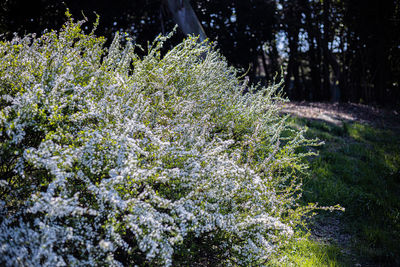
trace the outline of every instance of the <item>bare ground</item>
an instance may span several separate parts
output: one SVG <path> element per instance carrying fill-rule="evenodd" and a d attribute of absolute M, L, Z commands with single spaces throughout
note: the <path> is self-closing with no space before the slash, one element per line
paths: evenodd
<path fill-rule="evenodd" d="M 314 102 L 290 102 L 283 104 L 282 112 L 305 118 L 323 120 L 338 125 L 344 122 L 356 122 L 365 123 L 376 127 L 385 128 L 391 128 L 400 129 L 400 115 L 398 111 L 378 108 L 372 106 L 350 103 L 336 103 Z"/>

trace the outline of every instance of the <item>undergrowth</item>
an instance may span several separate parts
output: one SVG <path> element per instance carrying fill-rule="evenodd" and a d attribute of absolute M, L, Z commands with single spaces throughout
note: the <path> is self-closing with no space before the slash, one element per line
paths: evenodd
<path fill-rule="evenodd" d="M 307 165 L 302 159 L 314 153 L 299 148 L 316 144 L 304 138 L 304 130 L 290 130 L 285 119 L 279 115 L 279 103 L 285 100 L 279 96 L 280 83 L 265 88 L 249 86 L 237 77 L 237 73 L 211 45 L 191 36 L 165 54 L 160 51 L 168 37 L 160 36 L 147 48 L 145 57 L 139 57 L 134 50 L 139 48 L 126 39 L 123 46 L 118 33 L 109 48 L 104 47 L 104 38 L 81 31 L 82 22 L 75 22 L 70 18 L 60 31 L 51 31 L 39 37 L 31 36 L 0 42 L 0 245 L 0 265 L 47 266 L 77 265 L 100 266 L 106 265 L 153 266 L 189 265 L 206 261 L 222 265 L 256 266 L 268 264 L 270 260 L 283 257 L 282 252 L 316 205 L 299 205 L 302 190 L 300 177 L 305 175 Z"/>

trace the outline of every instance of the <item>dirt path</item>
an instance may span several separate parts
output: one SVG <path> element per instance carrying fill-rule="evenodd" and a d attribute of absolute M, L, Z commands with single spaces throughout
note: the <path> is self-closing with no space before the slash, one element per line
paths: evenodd
<path fill-rule="evenodd" d="M 359 122 L 364 123 L 381 128 L 395 128 L 400 130 L 400 115 L 397 111 L 381 109 L 374 107 L 360 104 L 346 103 L 333 103 L 311 102 L 291 102 L 283 104 L 282 112 L 306 118 L 323 120 L 340 126 L 344 122 Z"/>

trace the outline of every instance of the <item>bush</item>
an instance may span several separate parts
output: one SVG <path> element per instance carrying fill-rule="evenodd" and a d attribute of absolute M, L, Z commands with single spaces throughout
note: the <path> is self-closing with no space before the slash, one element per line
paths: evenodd
<path fill-rule="evenodd" d="M 309 208 L 296 205 L 301 192 L 297 175 L 306 167 L 300 161 L 306 154 L 297 153 L 297 148 L 309 142 L 303 138 L 301 131 L 288 133 L 284 118 L 279 117 L 277 104 L 284 101 L 279 95 L 280 83 L 266 88 L 250 87 L 238 78 L 236 70 L 230 67 L 211 44 L 201 43 L 194 37 L 190 37 L 163 55 L 161 50 L 167 37 L 160 36 L 149 46 L 147 55 L 141 58 L 136 54 L 134 45 L 117 34 L 109 49 L 104 48 L 104 39 L 81 31 L 81 23 L 70 19 L 59 32 L 51 31 L 40 37 L 31 36 L 0 42 L 0 126 L 1 130 L 0 201 L 0 263 L 7 265 L 180 265 L 206 261 L 230 265 L 265 265 L 270 258 L 278 253 Z"/>

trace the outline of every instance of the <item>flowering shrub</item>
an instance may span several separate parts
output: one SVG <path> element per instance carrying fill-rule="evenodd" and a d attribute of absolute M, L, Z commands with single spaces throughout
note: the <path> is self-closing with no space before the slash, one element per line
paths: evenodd
<path fill-rule="evenodd" d="M 184 265 L 204 259 L 227 265 L 263 265 L 292 236 L 294 227 L 299 224 L 304 213 L 310 209 L 295 204 L 301 192 L 297 175 L 305 167 L 300 161 L 307 153 L 299 153 L 298 148 L 308 143 L 299 132 L 290 131 L 278 113 L 280 83 L 266 88 L 251 87 L 237 78 L 237 74 L 210 45 L 189 37 L 164 55 L 160 52 L 167 37 L 158 37 L 148 49 L 148 54 L 141 58 L 135 53 L 135 47 L 128 40 L 124 46 L 118 33 L 108 50 L 104 46 L 104 39 L 81 31 L 82 22 L 75 23 L 71 18 L 59 32 L 51 31 L 40 37 L 30 36 L 0 43 L 0 161 L 0 265 L 50 266 L 75 265 Z M 250 93 L 242 93 L 247 86 Z"/>

